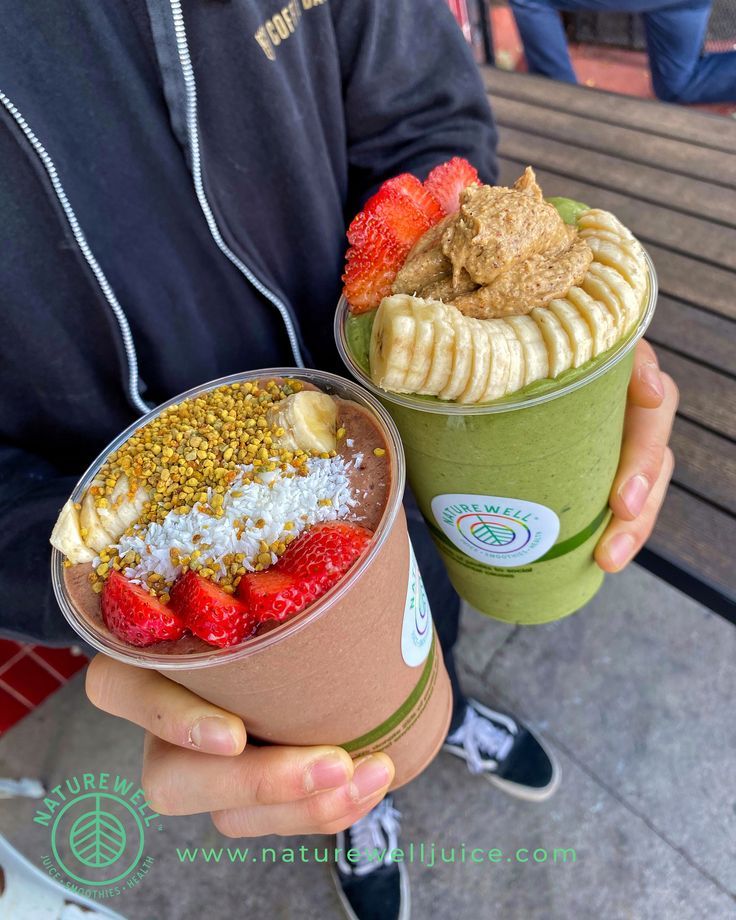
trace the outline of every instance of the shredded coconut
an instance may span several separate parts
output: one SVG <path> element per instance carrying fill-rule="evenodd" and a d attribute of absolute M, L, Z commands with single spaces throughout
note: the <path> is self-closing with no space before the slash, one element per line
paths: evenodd
<path fill-rule="evenodd" d="M 348 474 L 353 462 L 337 457 L 329 459 L 314 458 L 307 461 L 308 476 L 301 476 L 281 470 L 259 473 L 256 480 L 243 480 L 243 474 L 252 471 L 252 466 L 244 466 L 224 497 L 221 518 L 204 513 L 198 503 L 185 516 L 170 512 L 161 523 L 153 523 L 129 536 L 123 536 L 117 546 L 120 557 L 132 550 L 140 555 L 141 562 L 122 570 L 128 579 L 140 585 L 151 573 L 159 573 L 170 585 L 181 571 L 181 565 L 173 563 L 170 551 L 176 548 L 182 557 L 200 549 L 202 558 L 212 558 L 216 582 L 227 573 L 221 557 L 231 554 L 244 554 L 242 566 L 252 572 L 263 541 L 269 544 L 282 541 L 289 535 L 296 535 L 316 523 L 345 517 L 357 503 L 351 493 Z M 272 564 L 278 557 L 271 552 Z"/>

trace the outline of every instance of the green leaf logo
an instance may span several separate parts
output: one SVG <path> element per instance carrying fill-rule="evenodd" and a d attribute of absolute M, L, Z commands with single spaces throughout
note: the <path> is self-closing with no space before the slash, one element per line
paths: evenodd
<path fill-rule="evenodd" d="M 70 848 L 75 857 L 85 866 L 97 868 L 110 866 L 124 854 L 126 843 L 126 831 L 120 820 L 114 815 L 102 809 L 100 796 L 95 796 L 94 801 L 94 808 L 78 817 L 72 826 L 69 836 Z"/>

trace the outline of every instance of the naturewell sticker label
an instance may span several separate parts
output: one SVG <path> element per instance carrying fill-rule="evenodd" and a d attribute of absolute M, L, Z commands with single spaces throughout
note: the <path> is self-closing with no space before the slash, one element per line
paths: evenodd
<path fill-rule="evenodd" d="M 436 496 L 431 503 L 432 512 L 438 525 L 456 547 L 475 560 L 499 567 L 515 567 L 531 563 L 545 555 L 557 539 L 560 527 L 559 519 L 554 511 L 540 504 L 519 499 L 471 494 L 454 493 Z"/>
<path fill-rule="evenodd" d="M 424 663 L 431 647 L 432 633 L 432 622 L 430 606 L 412 547 L 411 541 L 409 545 L 410 553 L 409 578 L 402 629 L 401 646 L 402 656 L 407 665 L 414 667 Z"/>

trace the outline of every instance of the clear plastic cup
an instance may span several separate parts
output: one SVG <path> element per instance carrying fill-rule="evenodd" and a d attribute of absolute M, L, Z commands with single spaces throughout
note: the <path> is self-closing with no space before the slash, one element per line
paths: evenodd
<path fill-rule="evenodd" d="M 390 487 L 386 509 L 366 553 L 336 586 L 297 617 L 236 647 L 166 654 L 128 645 L 107 630 L 98 613 L 91 614 L 74 603 L 67 586 L 62 553 L 52 549 L 51 574 L 55 596 L 66 619 L 81 638 L 97 650 L 121 662 L 158 671 L 213 703 L 242 717 L 251 736 L 274 743 L 300 745 L 331 744 L 343 746 L 354 758 L 375 751 L 386 751 L 396 765 L 395 789 L 421 772 L 439 750 L 449 725 L 453 697 L 408 535 L 402 503 L 405 480 L 405 461 L 400 439 L 390 416 L 370 394 L 346 379 L 321 371 L 290 368 L 273 368 L 224 377 L 180 394 L 141 418 L 122 433 L 94 461 L 75 487 L 71 499 L 79 501 L 110 453 L 169 406 L 230 383 L 286 377 L 304 381 L 337 398 L 352 401 L 370 414 L 385 439 L 389 459 Z"/>
<path fill-rule="evenodd" d="M 631 375 L 634 347 L 652 320 L 657 298 L 657 277 L 647 253 L 649 285 L 640 320 L 634 331 L 582 371 L 569 374 L 560 383 L 539 381 L 518 394 L 491 403 L 468 405 L 384 391 L 376 386 L 351 353 L 345 329 L 349 306 L 343 297 L 338 305 L 335 322 L 336 345 L 348 370 L 387 407 L 401 435 L 406 456 L 408 480 L 458 593 L 477 610 L 508 623 L 533 624 L 555 620 L 575 612 L 593 597 L 602 584 L 604 574 L 594 561 L 593 550 L 609 519 L 608 498 L 619 460 L 628 383 Z"/>

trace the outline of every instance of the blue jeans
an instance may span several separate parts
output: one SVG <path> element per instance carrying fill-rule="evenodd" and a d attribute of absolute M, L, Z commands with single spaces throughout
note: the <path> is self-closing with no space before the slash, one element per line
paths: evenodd
<path fill-rule="evenodd" d="M 559 13 L 563 11 L 616 12 L 641 13 L 644 19 L 653 87 L 657 96 L 664 101 L 685 103 L 736 102 L 736 51 L 701 55 L 712 3 L 708 0 L 686 0 L 678 3 L 671 0 L 509 0 L 522 39 L 529 71 L 574 84 L 576 79 L 569 56 L 566 38 Z"/>

